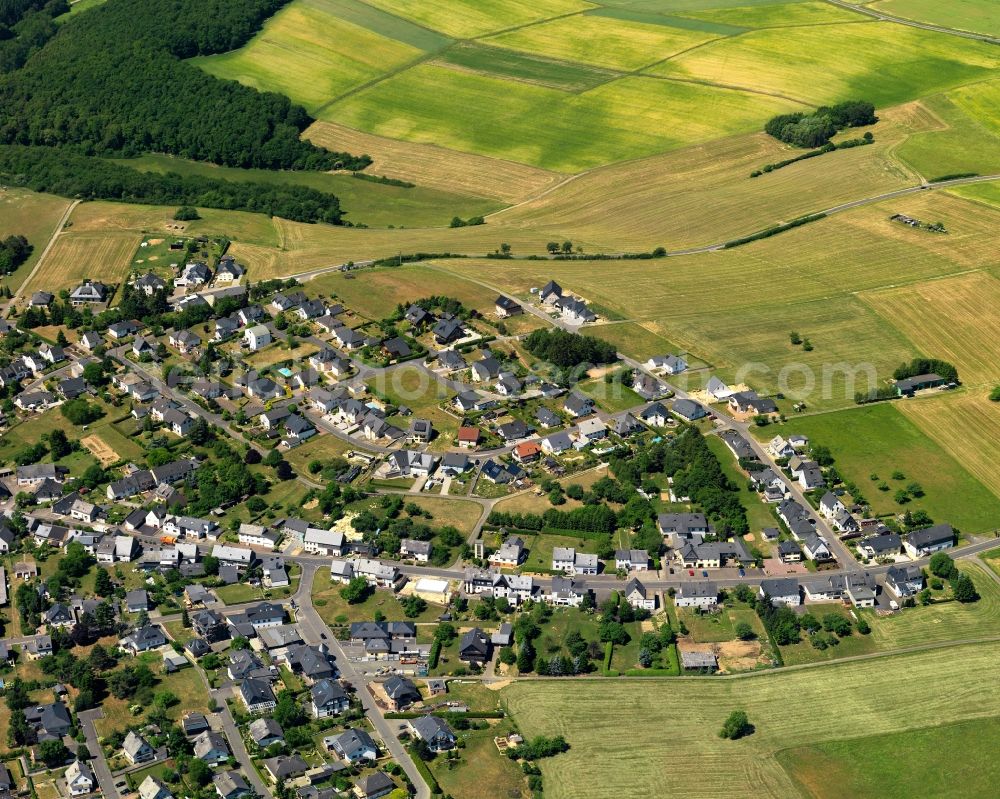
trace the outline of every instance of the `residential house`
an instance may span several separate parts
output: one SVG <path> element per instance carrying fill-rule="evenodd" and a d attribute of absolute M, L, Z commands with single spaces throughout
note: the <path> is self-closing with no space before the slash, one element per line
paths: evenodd
<path fill-rule="evenodd" d="M 167 640 L 161 628 L 155 625 L 148 625 L 138 629 L 118 642 L 120 647 L 130 652 L 133 656 L 143 652 L 158 648 L 167 644 Z"/>
<path fill-rule="evenodd" d="M 74 760 L 66 770 L 64 774 L 64 779 L 70 796 L 81 796 L 93 792 L 96 786 L 96 780 L 93 772 L 90 766 L 84 761 Z"/>
<path fill-rule="evenodd" d="M 227 772 L 216 773 L 213 777 L 213 784 L 220 799 L 240 799 L 251 796 L 252 790 L 242 775 L 236 771 L 225 771 Z"/>
<path fill-rule="evenodd" d="M 902 552 L 902 537 L 895 533 L 882 533 L 877 535 L 864 538 L 857 543 L 859 552 L 870 559 L 893 558 Z"/>
<path fill-rule="evenodd" d="M 708 416 L 708 412 L 703 406 L 698 403 L 688 399 L 677 399 L 671 405 L 671 412 L 677 416 L 689 422 L 697 420 Z"/>
<path fill-rule="evenodd" d="M 763 580 L 759 587 L 759 597 L 763 599 L 766 596 L 770 598 L 771 603 L 775 606 L 785 605 L 791 607 L 801 605 L 800 587 L 798 581 L 794 578 L 774 578 Z"/>
<path fill-rule="evenodd" d="M 330 679 L 321 679 L 310 688 L 310 708 L 313 718 L 323 718 L 344 713 L 349 707 L 349 698 L 340 684 Z"/>
<path fill-rule="evenodd" d="M 489 562 L 492 566 L 499 568 L 516 568 L 526 556 L 527 552 L 523 539 L 517 536 L 510 536 L 503 542 L 498 550 L 490 555 Z"/>
<path fill-rule="evenodd" d="M 647 550 L 634 549 L 630 550 L 616 550 L 615 555 L 616 569 L 628 571 L 644 571 L 648 570 L 649 562 L 649 555 Z"/>
<path fill-rule="evenodd" d="M 548 454 L 559 454 L 573 448 L 573 443 L 568 431 L 561 431 L 541 439 L 541 444 L 542 450 Z"/>
<path fill-rule="evenodd" d="M 803 555 L 802 549 L 798 543 L 790 540 L 778 542 L 777 550 L 779 558 L 783 563 L 790 563 L 801 562 Z"/>
<path fill-rule="evenodd" d="M 420 563 L 425 563 L 429 562 L 432 546 L 430 541 L 422 541 L 411 539 L 402 539 L 400 553 L 402 557 L 410 559 Z"/>
<path fill-rule="evenodd" d="M 544 599 L 550 604 L 558 606 L 580 607 L 588 590 L 583 582 L 569 578 L 553 577 L 548 594 L 544 594 Z"/>
<path fill-rule="evenodd" d="M 308 765 L 297 753 L 290 756 L 281 755 L 261 761 L 261 765 L 271 780 L 276 784 L 299 777 L 309 769 Z"/>
<path fill-rule="evenodd" d="M 396 783 L 384 772 L 379 771 L 372 774 L 364 776 L 355 782 L 353 792 L 357 799 L 378 799 L 391 793 L 397 788 Z"/>
<path fill-rule="evenodd" d="M 350 728 L 337 735 L 331 736 L 324 740 L 328 750 L 333 752 L 344 762 L 353 764 L 362 761 L 375 761 L 378 756 L 378 749 L 374 741 L 366 730 L 362 728 Z"/>
<path fill-rule="evenodd" d="M 492 356 L 488 356 L 474 363 L 471 368 L 472 378 L 478 382 L 484 382 L 496 379 L 499 375 L 501 368 L 498 360 Z"/>
<path fill-rule="evenodd" d="M 35 732 L 39 742 L 50 740 L 60 740 L 69 733 L 72 726 L 72 721 L 69 711 L 63 703 L 58 699 L 54 702 L 42 705 L 32 705 L 24 709 L 24 715 L 27 723 Z M 48 644 L 48 654 L 52 654 L 50 638 Z"/>
<path fill-rule="evenodd" d="M 654 356 L 648 359 L 645 365 L 650 371 L 660 371 L 666 374 L 675 375 L 685 371 L 688 367 L 686 360 L 681 356 L 671 354 L 662 356 Z"/>
<path fill-rule="evenodd" d="M 122 752 L 126 760 L 133 765 L 140 763 L 147 762 L 155 757 L 155 751 L 145 739 L 133 731 L 129 731 L 124 740 L 122 747 Z"/>
<path fill-rule="evenodd" d="M 430 750 L 434 752 L 440 752 L 449 750 L 455 747 L 456 739 L 454 734 L 443 720 L 436 716 L 428 715 L 409 720 L 408 725 L 414 737 L 425 742 Z"/>
<path fill-rule="evenodd" d="M 166 290 L 166 284 L 163 279 L 151 272 L 147 273 L 136 279 L 133 284 L 136 290 L 142 293 L 148 297 L 152 297 L 159 291 Z"/>
<path fill-rule="evenodd" d="M 623 593 L 624 598 L 629 605 L 635 608 L 647 610 L 653 612 L 656 607 L 656 595 L 649 593 L 642 582 L 637 578 L 633 577 L 626 584 Z"/>
<path fill-rule="evenodd" d="M 248 349 L 252 352 L 257 351 L 269 345 L 272 341 L 272 337 L 269 329 L 263 325 L 256 325 L 245 330 L 243 339 Z"/>
<path fill-rule="evenodd" d="M 174 799 L 173 795 L 164 783 L 152 775 L 147 775 L 140 785 L 138 791 L 139 799 Z"/>
<path fill-rule="evenodd" d="M 245 273 L 245 268 L 234 260 L 233 256 L 225 255 L 220 260 L 216 270 L 215 279 L 217 283 L 230 283 L 237 282 L 242 278 Z"/>
<path fill-rule="evenodd" d="M 205 263 L 199 262 L 192 262 L 185 265 L 180 274 L 173 281 L 175 287 L 196 287 L 205 284 L 211 279 L 212 275 L 211 271 Z"/>
<path fill-rule="evenodd" d="M 89 280 L 85 280 L 82 284 L 73 289 L 70 295 L 70 301 L 73 306 L 79 306 L 89 304 L 102 304 L 106 302 L 109 294 L 109 288 L 103 283 Z"/>
<path fill-rule="evenodd" d="M 589 397 L 574 391 L 568 394 L 563 402 L 563 408 L 571 417 L 576 418 L 586 416 L 593 413 L 594 401 Z"/>
<path fill-rule="evenodd" d="M 923 590 L 925 582 L 923 572 L 919 567 L 913 564 L 891 566 L 885 574 L 885 588 L 896 597 L 902 599 L 913 596 Z"/>
<path fill-rule="evenodd" d="M 386 696 L 390 710 L 397 712 L 402 711 L 414 703 L 421 701 L 421 694 L 412 681 L 403 677 L 393 676 L 382 683 L 382 688 Z"/>
<path fill-rule="evenodd" d="M 193 739 L 194 756 L 206 763 L 213 765 L 218 765 L 228 760 L 231 754 L 225 737 L 220 733 L 210 730 L 206 730 Z"/>
<path fill-rule="evenodd" d="M 478 444 L 480 436 L 480 431 L 478 427 L 466 426 L 461 426 L 458 431 L 457 436 L 457 445 L 465 449 L 474 449 Z"/>
<path fill-rule="evenodd" d="M 239 684 L 238 693 L 247 711 L 254 714 L 272 712 L 276 705 L 276 699 L 269 682 L 260 678 L 248 677 Z"/>
<path fill-rule="evenodd" d="M 659 427 L 664 427 L 671 418 L 667 409 L 661 402 L 654 402 L 640 412 L 640 419 L 648 425 Z"/>
<path fill-rule="evenodd" d="M 950 524 L 940 524 L 909 533 L 903 540 L 904 550 L 914 559 L 928 556 L 936 552 L 953 547 L 955 542 L 955 533 Z"/>
<path fill-rule="evenodd" d="M 482 667 L 491 657 L 491 644 L 490 639 L 480 628 L 474 627 L 463 634 L 460 640 L 458 652 L 460 660 L 474 666 Z"/>
<path fill-rule="evenodd" d="M 510 316 L 522 314 L 523 310 L 522 306 L 514 300 L 500 294 L 495 301 L 495 311 L 498 318 L 503 319 L 509 318 Z"/>
<path fill-rule="evenodd" d="M 703 513 L 664 513 L 658 515 L 657 521 L 660 532 L 665 538 L 669 538 L 672 545 L 676 547 L 682 542 L 690 541 L 695 538 L 702 538 L 709 534 L 713 531 Z"/>
<path fill-rule="evenodd" d="M 718 604 L 719 589 L 716 583 L 708 581 L 698 581 L 696 582 L 686 582 L 681 584 L 674 597 L 674 602 L 677 607 L 688 607 L 711 608 Z"/>

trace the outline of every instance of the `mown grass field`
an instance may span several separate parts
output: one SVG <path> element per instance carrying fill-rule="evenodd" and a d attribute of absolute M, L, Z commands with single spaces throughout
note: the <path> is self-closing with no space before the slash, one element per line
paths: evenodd
<path fill-rule="evenodd" d="M 792 149 L 761 133 L 725 138 L 674 152 L 594 170 L 539 198 L 493 216 L 490 222 L 542 231 L 571 230 L 577 237 L 632 251 L 647 251 L 662 245 L 671 250 L 719 242 L 864 196 L 871 196 L 918 183 L 916 174 L 899 164 L 892 152 L 913 133 L 935 129 L 939 124 L 919 103 L 913 103 L 879 112 L 881 121 L 872 128 L 876 144 L 837 152 L 807 160 L 751 180 L 751 171 L 798 154 Z"/>
<path fill-rule="evenodd" d="M 981 564 L 968 560 L 958 561 L 959 568 L 970 575 L 981 597 L 979 601 L 964 605 L 954 601 L 909 609 L 900 614 L 884 617 L 865 614 L 872 628 L 871 638 L 879 650 L 886 651 L 925 644 L 1000 635 L 1000 586 Z"/>
<path fill-rule="evenodd" d="M 488 39 L 488 43 L 534 53 L 544 53 L 558 58 L 626 71 L 636 70 L 718 37 L 714 33 L 591 15 L 576 15 L 517 29 Z"/>
<path fill-rule="evenodd" d="M 468 38 L 586 9 L 592 5 L 582 0 L 370 0 L 372 5 L 430 28 L 458 38 Z"/>
<path fill-rule="evenodd" d="M 761 121 L 775 114 L 796 109 L 798 104 L 784 99 L 692 83 L 676 83 L 641 77 L 625 77 L 581 94 L 570 94 L 526 83 L 506 81 L 424 63 L 400 73 L 329 106 L 319 116 L 376 134 L 503 158 L 558 171 L 578 171 L 614 161 L 644 156 L 758 128 Z M 505 98 L 499 107 L 495 98 Z"/>
<path fill-rule="evenodd" d="M 117 203 L 105 201 L 94 201 L 81 204 L 73 212 L 70 219 L 73 235 L 86 232 L 112 234 L 122 232 L 155 233 L 165 236 L 225 236 L 233 241 L 250 242 L 263 246 L 278 247 L 280 242 L 274 223 L 266 215 L 237 211 L 224 211 L 213 209 L 199 209 L 201 220 L 179 223 L 171 219 L 177 207 Z"/>
<path fill-rule="evenodd" d="M 680 55 L 651 69 L 651 73 L 669 77 L 698 79 L 724 85 L 741 86 L 817 104 L 861 96 L 881 106 L 904 102 L 979 79 L 989 78 L 998 65 L 998 57 L 991 45 L 890 23 L 874 22 L 766 29 L 715 42 Z"/>
<path fill-rule="evenodd" d="M 371 227 L 442 227 L 448 225 L 454 216 L 467 217 L 488 214 L 503 206 L 502 202 L 422 186 L 404 187 L 383 184 L 342 174 L 300 171 L 296 172 L 230 168 L 159 155 L 147 155 L 119 162 L 129 167 L 157 173 L 175 172 L 184 175 L 199 175 L 233 181 L 300 185 L 335 194 L 339 199 L 349 221 Z"/>
<path fill-rule="evenodd" d="M 25 190 L 4 188 L 0 190 L 0 239 L 12 235 L 24 235 L 34 249 L 28 260 L 11 275 L 3 277 L 3 284 L 14 291 L 23 283 L 45 248 L 70 201 L 63 198 L 33 192 Z"/>
<path fill-rule="evenodd" d="M 380 611 L 388 621 L 401 621 L 406 619 L 401 605 L 389 590 L 376 590 L 369 595 L 364 602 L 350 605 L 339 595 L 344 585 L 331 582 L 328 568 L 321 568 L 316 572 L 312 589 L 312 598 L 318 613 L 328 625 L 334 625 L 373 620 L 376 611 Z M 428 622 L 435 621 L 441 612 L 440 606 L 428 605 L 427 610 L 412 622 Z"/>
<path fill-rule="evenodd" d="M 948 0 L 947 5 L 931 0 L 880 0 L 869 6 L 875 10 L 905 18 L 951 28 L 987 34 L 1000 37 L 1000 10 L 992 0 Z"/>
<path fill-rule="evenodd" d="M 336 297 L 358 314 L 373 320 L 392 315 L 400 303 L 407 306 L 421 299 L 433 296 L 446 296 L 459 300 L 465 307 L 485 313 L 493 312 L 496 293 L 460 276 L 442 272 L 421 264 L 414 264 L 396 268 L 390 267 L 372 269 L 352 278 L 336 272 L 318 276 L 306 284 L 311 291 Z"/>
<path fill-rule="evenodd" d="M 450 150 L 432 143 L 418 144 L 370 134 L 332 122 L 318 121 L 306 130 L 305 137 L 329 149 L 368 153 L 374 160 L 368 172 L 415 183 L 419 186 L 466 195 L 486 197 L 514 203 L 536 195 L 553 186 L 565 177 L 556 173 L 509 161 Z"/>
<path fill-rule="evenodd" d="M 25 291 L 30 292 L 42 289 L 55 293 L 61 289 L 72 289 L 81 283 L 84 278 L 111 284 L 120 283 L 127 277 L 133 256 L 142 240 L 138 234 L 74 233 L 61 234 L 40 268 L 25 286 Z"/>
<path fill-rule="evenodd" d="M 1000 732 L 1000 718 L 985 718 L 906 731 L 904 746 L 897 734 L 875 735 L 792 748 L 778 753 L 777 758 L 803 795 L 817 799 L 838 799 L 861 796 L 878 796 L 887 799 L 905 799 L 919 795 L 954 799 L 991 794 L 1000 778 L 1000 767 L 993 758 L 984 757 L 979 742 L 995 739 Z M 940 768 L 943 760 L 947 760 L 947 768 Z"/>
<path fill-rule="evenodd" d="M 997 444 L 1000 439 L 1000 423 L 996 404 L 988 400 L 988 391 L 984 389 L 939 396 L 902 403 L 899 407 L 902 413 L 973 475 L 996 494 L 1000 495 L 1000 474 L 996 468 Z M 986 530 L 999 526 L 995 515 Z"/>
<path fill-rule="evenodd" d="M 993 384 L 1000 378 L 1000 319 L 994 314 L 982 314 L 982 308 L 1000 308 L 1000 280 L 985 272 L 974 272 L 946 279 L 930 281 L 861 295 L 863 299 L 929 357 L 940 358 L 956 365 L 962 382 L 968 385 Z"/>
<path fill-rule="evenodd" d="M 267 21 L 261 31 L 250 43 L 236 51 L 194 59 L 193 63 L 219 78 L 234 80 L 262 91 L 273 91 L 283 94 L 312 112 L 343 93 L 402 66 L 424 54 L 420 50 L 342 19 L 337 14 L 337 5 L 326 0 L 295 0 Z"/>
<path fill-rule="evenodd" d="M 894 734 L 898 743 L 905 732 L 961 720 L 984 719 L 1000 715 L 1000 695 L 991 689 L 996 680 L 1000 643 L 989 643 L 794 671 L 764 673 L 737 679 L 682 679 L 641 681 L 553 681 L 516 683 L 503 690 L 509 711 L 527 736 L 563 734 L 572 748 L 567 753 L 541 761 L 546 795 L 558 799 L 597 799 L 612 795 L 648 795 L 649 787 L 669 775 L 670 791 L 687 797 L 752 796 L 786 799 L 799 793 L 775 754 L 787 748 L 878 734 Z M 757 732 L 739 742 L 722 741 L 715 732 L 734 708 L 745 708 Z M 964 743 L 987 758 L 988 738 Z"/>
<path fill-rule="evenodd" d="M 839 473 L 857 484 L 877 514 L 898 513 L 917 508 L 923 509 L 937 522 L 948 522 L 966 533 L 979 533 L 994 529 L 1000 516 L 1000 499 L 964 468 L 966 463 L 944 449 L 919 426 L 913 423 L 901 406 L 922 404 L 924 400 L 909 400 L 891 404 L 884 403 L 828 413 L 792 418 L 780 428 L 781 435 L 806 434 L 812 443 L 828 446 L 831 450 Z M 914 481 L 921 485 L 926 495 L 901 506 L 894 501 L 895 491 Z M 890 478 L 896 469 L 906 476 L 901 482 Z M 888 483 L 890 491 L 879 491 L 877 486 L 882 482 Z M 879 481 L 870 480 L 872 474 L 878 474 Z"/>

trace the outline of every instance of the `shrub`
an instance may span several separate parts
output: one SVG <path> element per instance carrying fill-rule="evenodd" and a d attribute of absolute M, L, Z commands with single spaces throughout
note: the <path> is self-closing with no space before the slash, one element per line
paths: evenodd
<path fill-rule="evenodd" d="M 741 710 L 734 710 L 726 720 L 722 728 L 719 732 L 719 736 L 725 739 L 734 740 L 747 736 L 753 733 L 756 728 L 751 724 L 745 711 Z"/>

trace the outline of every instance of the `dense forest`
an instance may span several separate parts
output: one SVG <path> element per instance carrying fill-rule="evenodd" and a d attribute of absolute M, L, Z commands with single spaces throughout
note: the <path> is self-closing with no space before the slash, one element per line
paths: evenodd
<path fill-rule="evenodd" d="M 765 126 L 765 132 L 782 141 L 796 146 L 809 148 L 820 147 L 828 142 L 838 131 L 848 127 L 859 127 L 874 124 L 878 121 L 873 103 L 861 100 L 841 102 L 831 107 L 824 106 L 809 114 L 799 113 L 779 115 L 769 120 Z"/>
<path fill-rule="evenodd" d="M 265 93 L 208 75 L 182 59 L 228 51 L 243 45 L 287 0 L 112 0 L 66 21 L 23 67 L 0 77 L 0 143 L 68 147 L 84 154 L 130 155 L 145 152 L 163 152 L 229 166 L 274 169 L 363 169 L 371 159 L 326 151 L 298 137 L 311 120 L 305 110 L 279 94 Z M 16 6 L 8 14 L 21 16 Z"/>
<path fill-rule="evenodd" d="M 44 45 L 59 30 L 53 19 L 69 11 L 68 0 L 0 0 L 0 73 L 9 72 L 23 66 L 29 56 Z"/>
<path fill-rule="evenodd" d="M 56 148 L 0 145 L 0 180 L 6 184 L 25 187 L 37 191 L 84 199 L 103 199 L 159 205 L 183 205 L 257 212 L 301 222 L 324 222 L 338 225 L 343 221 L 337 196 L 306 187 L 286 184 L 243 183 L 192 175 L 146 173 L 96 157 L 70 153 Z"/>

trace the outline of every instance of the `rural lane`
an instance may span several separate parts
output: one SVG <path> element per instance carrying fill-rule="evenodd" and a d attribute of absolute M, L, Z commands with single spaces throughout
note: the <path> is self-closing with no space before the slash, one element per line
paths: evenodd
<path fill-rule="evenodd" d="M 56 241 L 63 231 L 67 221 L 74 210 L 80 204 L 81 200 L 74 200 L 66 209 L 57 223 L 53 233 L 31 271 L 21 284 L 7 305 L 5 314 L 9 314 L 23 294 L 25 288 L 31 281 L 49 255 Z"/>
<path fill-rule="evenodd" d="M 929 31 L 996 44 L 1000 44 L 1000 39 L 984 34 L 936 25 L 893 15 L 843 0 L 826 0 L 826 2 L 844 9 L 866 15 L 880 21 L 894 23 Z"/>

